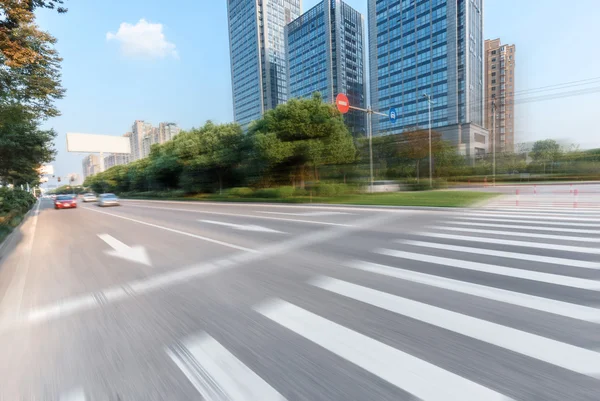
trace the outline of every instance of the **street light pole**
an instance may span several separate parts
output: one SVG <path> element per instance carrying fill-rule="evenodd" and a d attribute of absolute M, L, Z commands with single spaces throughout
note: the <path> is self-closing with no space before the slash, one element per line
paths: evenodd
<path fill-rule="evenodd" d="M 492 142 L 493 164 L 493 185 L 495 188 L 496 170 L 496 126 L 495 121 L 496 123 L 496 118 L 495 101 L 492 101 Z"/>
<path fill-rule="evenodd" d="M 429 135 L 429 174 L 430 188 L 433 188 L 432 175 L 432 133 L 431 110 L 431 96 L 426 93 L 422 95 L 427 99 L 428 105 L 428 115 L 429 129 L 428 127 Z"/>
<path fill-rule="evenodd" d="M 373 111 L 370 107 L 367 110 L 367 116 L 369 144 L 370 166 L 370 193 L 373 193 L 374 187 L 373 161 L 372 138 L 372 117 Z"/>

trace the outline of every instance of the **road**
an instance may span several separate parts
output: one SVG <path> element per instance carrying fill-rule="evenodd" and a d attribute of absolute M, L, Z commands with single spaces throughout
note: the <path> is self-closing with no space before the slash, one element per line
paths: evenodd
<path fill-rule="evenodd" d="M 121 207 L 103 208 L 81 202 L 75 210 L 54 210 L 50 201 L 43 200 L 0 252 L 0 400 L 98 401 L 203 400 L 209 401 L 334 400 L 450 400 L 597 401 L 600 395 L 600 209 L 539 206 L 530 208 L 498 203 L 494 208 L 441 210 L 282 205 L 125 201 Z"/>

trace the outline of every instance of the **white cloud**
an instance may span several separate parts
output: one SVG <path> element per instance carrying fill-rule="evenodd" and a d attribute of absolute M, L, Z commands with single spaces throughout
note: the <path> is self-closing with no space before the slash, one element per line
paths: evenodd
<path fill-rule="evenodd" d="M 140 19 L 138 23 L 134 25 L 125 22 L 121 23 L 119 29 L 116 33 L 108 32 L 106 36 L 107 41 L 115 40 L 120 43 L 120 50 L 125 56 L 137 58 L 160 58 L 171 57 L 178 58 L 175 44 L 167 41 L 163 31 L 163 25 L 156 23 L 150 23 L 144 19 Z"/>

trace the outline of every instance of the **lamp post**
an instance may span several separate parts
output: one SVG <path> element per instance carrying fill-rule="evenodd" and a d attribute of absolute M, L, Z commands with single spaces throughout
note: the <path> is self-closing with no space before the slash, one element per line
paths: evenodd
<path fill-rule="evenodd" d="M 429 129 L 428 127 L 429 135 L 429 174 L 430 188 L 433 188 L 432 175 L 432 134 L 431 111 L 431 106 L 432 102 L 431 100 L 431 96 L 425 93 L 422 95 L 427 99 L 428 105 L 428 115 Z"/>

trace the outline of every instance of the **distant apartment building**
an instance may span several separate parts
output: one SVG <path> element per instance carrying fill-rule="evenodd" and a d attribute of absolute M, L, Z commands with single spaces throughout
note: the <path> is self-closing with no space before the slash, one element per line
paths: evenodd
<path fill-rule="evenodd" d="M 489 147 L 488 131 L 484 128 L 484 85 L 483 0 L 368 0 L 370 83 L 370 98 L 373 109 L 387 114 L 391 108 L 395 108 L 398 117 L 395 123 L 384 117 L 373 118 L 374 135 L 398 134 L 411 129 L 426 129 L 429 125 L 429 104 L 431 108 L 432 127 L 455 145 L 462 154 L 472 157 L 484 155 Z"/>
<path fill-rule="evenodd" d="M 105 170 L 115 166 L 128 164 L 130 160 L 130 155 L 124 154 L 109 154 L 111 155 L 105 157 L 104 160 L 104 166 Z"/>
<path fill-rule="evenodd" d="M 149 156 L 153 144 L 161 144 L 174 138 L 181 130 L 175 123 L 167 122 L 160 123 L 158 127 L 153 127 L 151 123 L 146 122 L 142 120 L 136 120 L 132 127 L 132 132 L 123 135 L 130 137 L 131 153 L 128 162 L 135 161 Z"/>
<path fill-rule="evenodd" d="M 265 111 L 273 108 L 287 101 L 287 67 L 285 51 L 285 26 L 301 15 L 301 0 L 227 0 L 227 6 L 232 86 L 234 120 L 245 128 L 254 120 L 260 118 Z"/>
<path fill-rule="evenodd" d="M 485 109 L 486 115 L 485 126 L 495 137 L 496 149 L 497 152 L 514 151 L 515 135 L 514 121 L 515 109 L 514 105 L 515 81 L 515 63 L 516 49 L 515 45 L 502 45 L 500 39 L 485 40 L 485 78 L 486 82 L 485 89 Z M 492 142 L 490 141 L 490 152 L 492 149 Z"/>
<path fill-rule="evenodd" d="M 87 155 L 82 161 L 82 165 L 83 179 L 85 180 L 86 178 L 98 173 L 101 171 L 101 163 L 99 155 Z"/>
<path fill-rule="evenodd" d="M 176 123 L 167 122 L 159 123 L 158 132 L 159 130 L 159 143 L 163 143 L 172 139 L 179 134 L 181 130 Z"/>
<path fill-rule="evenodd" d="M 325 101 L 333 103 L 338 93 L 346 94 L 351 105 L 366 108 L 365 36 L 364 17 L 358 12 L 341 0 L 323 0 L 286 26 L 286 51 L 288 63 L 288 98 L 307 98 L 316 92 L 320 93 Z M 354 136 L 366 136 L 365 114 L 361 112 L 351 111 L 344 116 L 345 123 Z"/>

